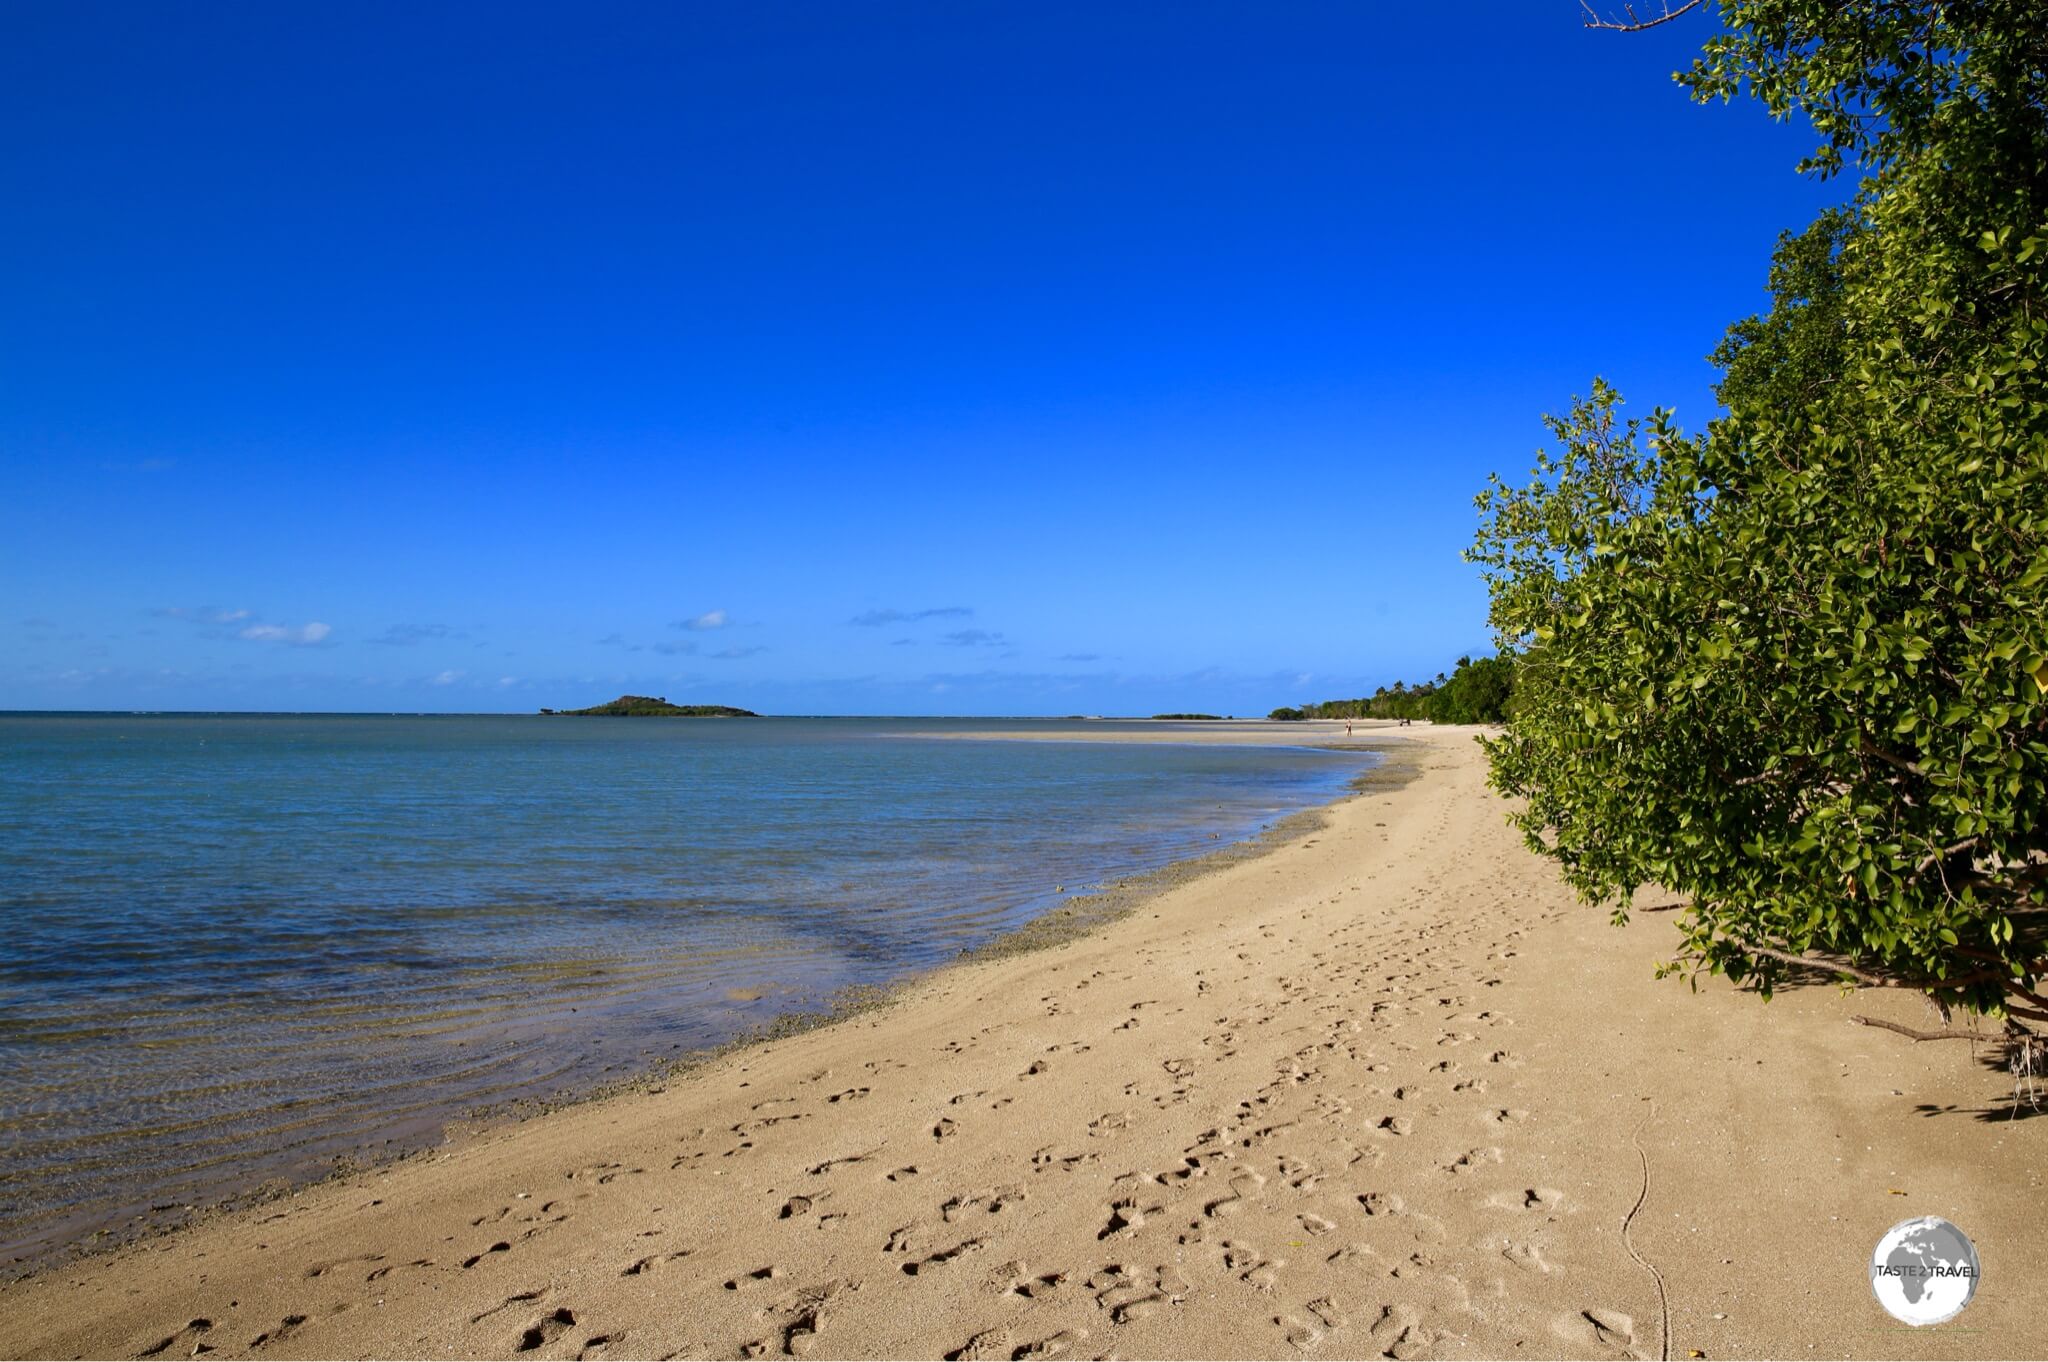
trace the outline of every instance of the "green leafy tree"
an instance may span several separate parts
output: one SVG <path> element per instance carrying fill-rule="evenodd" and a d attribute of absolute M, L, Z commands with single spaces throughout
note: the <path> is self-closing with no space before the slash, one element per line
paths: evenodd
<path fill-rule="evenodd" d="M 1482 659 L 1460 658 L 1453 673 L 1430 694 L 1426 703 L 1426 715 L 1433 723 L 1498 723 L 1505 720 L 1512 692 L 1514 663 L 1506 657 L 1491 657 Z"/>
<path fill-rule="evenodd" d="M 2016 0 L 1723 0 L 1721 31 L 1679 80 L 1702 100 L 1753 94 L 1777 117 L 1804 116 L 1822 139 L 1806 170 L 1858 173 L 1852 201 L 1780 243 L 1770 275 L 1771 311 L 1736 324 L 1716 352 L 1724 416 L 1687 435 L 1661 410 L 1646 423 L 1621 418 L 1619 395 L 1602 382 L 1550 426 L 1556 441 L 1527 486 L 1489 485 L 1473 558 L 1485 568 L 1500 651 L 1516 663 L 1511 725 L 1489 748 L 1494 786 L 1524 800 L 1513 817 L 1585 898 L 1627 905 L 1638 886 L 1659 883 L 1687 897 L 1678 970 L 1719 972 L 1769 991 L 1793 970 L 1924 991 L 1938 1006 L 2048 1021 L 2048 369 L 2048 7 Z"/>

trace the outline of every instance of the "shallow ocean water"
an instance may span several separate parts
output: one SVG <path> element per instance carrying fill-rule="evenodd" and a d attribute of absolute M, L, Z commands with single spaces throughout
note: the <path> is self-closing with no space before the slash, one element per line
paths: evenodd
<path fill-rule="evenodd" d="M 516 716 L 0 715 L 0 1258 L 27 1261 L 83 1234 L 242 1191 L 263 1177 L 300 1177 L 430 1136 L 448 1116 L 517 1099 L 572 1095 L 792 1011 L 818 1008 L 847 985 L 883 983 L 952 959 L 1087 889 L 1209 850 L 1341 793 L 1370 758 L 1306 748 L 1086 742 L 932 741 L 933 737 L 1072 726 L 1056 721 L 550 719 Z"/>

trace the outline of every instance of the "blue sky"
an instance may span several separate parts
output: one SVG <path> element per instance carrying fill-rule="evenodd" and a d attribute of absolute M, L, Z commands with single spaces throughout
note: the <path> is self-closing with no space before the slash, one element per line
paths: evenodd
<path fill-rule="evenodd" d="M 531 710 L 642 692 L 800 713 L 1254 712 L 1432 674 L 1487 643 L 1482 584 L 1462 560 L 1487 472 L 1525 473 L 1540 422 L 1598 375 L 1697 424 L 1712 411 L 1706 355 L 1728 322 L 1758 308 L 1771 243 L 1842 193 L 1793 174 L 1808 137 L 1747 105 L 1696 107 L 1669 78 L 1711 30 L 1701 15 L 1640 36 L 1586 32 L 1571 0 L 1465 8 L 1368 4 L 750 4 L 10 6 L 0 24 L 0 708 Z"/>

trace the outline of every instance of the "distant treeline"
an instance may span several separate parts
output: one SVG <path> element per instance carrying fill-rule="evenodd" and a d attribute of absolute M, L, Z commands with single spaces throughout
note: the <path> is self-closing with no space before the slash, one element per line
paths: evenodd
<path fill-rule="evenodd" d="M 1151 717 L 1155 720 L 1218 720 L 1221 716 L 1215 714 L 1191 712 L 1187 713 L 1172 713 L 1156 714 Z"/>
<path fill-rule="evenodd" d="M 1513 661 L 1497 657 L 1476 659 L 1461 657 L 1450 675 L 1439 673 L 1434 680 L 1411 685 L 1398 681 L 1389 687 L 1381 687 L 1370 697 L 1331 700 L 1275 709 L 1269 716 L 1272 720 L 1293 721 L 1312 719 L 1423 719 L 1439 723 L 1501 723 L 1508 717 L 1513 697 Z"/>

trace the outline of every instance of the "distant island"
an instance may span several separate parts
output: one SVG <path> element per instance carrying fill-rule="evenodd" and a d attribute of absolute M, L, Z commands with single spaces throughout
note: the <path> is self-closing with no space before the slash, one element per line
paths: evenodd
<path fill-rule="evenodd" d="M 1222 716 L 1206 713 L 1165 713 L 1152 716 L 1153 720 L 1176 720 L 1180 721 L 1201 720 L 1218 720 Z"/>
<path fill-rule="evenodd" d="M 748 718 L 761 716 L 749 710 L 724 705 L 678 705 L 668 702 L 665 697 L 623 695 L 614 701 L 588 708 L 560 710 L 541 708 L 541 715 L 636 717 Z"/>

